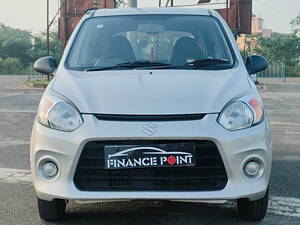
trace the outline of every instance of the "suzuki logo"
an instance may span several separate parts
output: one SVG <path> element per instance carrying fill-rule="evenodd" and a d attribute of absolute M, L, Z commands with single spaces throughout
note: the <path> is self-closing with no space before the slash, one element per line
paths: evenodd
<path fill-rule="evenodd" d="M 157 128 L 156 130 L 157 126 L 156 125 L 152 123 L 147 123 L 149 124 L 145 124 L 143 127 L 143 130 L 142 131 L 149 136 L 151 136 L 157 132 Z"/>

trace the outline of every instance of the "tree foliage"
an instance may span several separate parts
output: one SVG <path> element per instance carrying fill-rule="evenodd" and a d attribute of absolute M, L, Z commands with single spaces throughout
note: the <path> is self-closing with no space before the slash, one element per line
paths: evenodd
<path fill-rule="evenodd" d="M 298 13 L 297 17 L 290 22 L 292 28 L 296 34 L 299 33 L 300 33 L 300 13 Z"/>
<path fill-rule="evenodd" d="M 270 37 L 264 37 L 261 35 L 250 35 L 246 36 L 245 43 L 245 49 L 242 49 L 244 55 L 258 54 L 266 57 L 270 63 L 277 62 L 281 62 L 285 63 L 287 70 L 287 76 L 300 76 L 300 34 L 300 12 L 297 17 L 290 22 L 291 26 L 294 32 L 289 34 L 276 33 L 272 33 Z"/>
<path fill-rule="evenodd" d="M 47 46 L 46 33 L 42 33 L 38 35 L 35 35 L 33 38 L 33 42 L 34 44 L 31 50 L 30 49 L 30 54 L 35 60 L 43 56 L 46 56 L 47 54 Z M 58 62 L 61 59 L 64 47 L 63 44 L 57 37 L 58 36 L 56 32 L 51 32 L 50 35 L 50 55 L 54 57 Z"/>
<path fill-rule="evenodd" d="M 33 34 L 30 32 L 18 29 L 16 29 L 0 24 L 0 62 L 0 73 L 13 73 L 18 74 L 25 70 L 28 64 L 32 63 L 39 58 L 47 55 L 47 50 L 46 33 L 42 33 L 38 35 Z M 50 32 L 50 55 L 54 56 L 59 62 L 62 55 L 64 46 L 63 46 L 62 42 L 58 40 L 57 32 Z M 16 66 L 10 66 L 14 64 Z"/>
<path fill-rule="evenodd" d="M 0 74 L 20 74 L 24 73 L 24 67 L 20 59 L 12 57 L 8 57 L 4 59 L 0 58 Z"/>
<path fill-rule="evenodd" d="M 267 58 L 269 62 L 282 62 L 286 63 L 287 73 L 290 76 L 300 76 L 299 62 L 300 52 L 300 38 L 295 34 L 288 34 L 272 33 L 271 37 L 267 38 L 263 38 L 262 36 L 257 36 L 257 40 L 256 44 L 254 48 L 254 52 Z"/>
<path fill-rule="evenodd" d="M 4 59 L 8 57 L 15 57 L 20 59 L 23 64 L 27 64 L 33 60 L 30 55 L 29 52 L 33 45 L 32 41 L 32 37 L 31 33 L 17 29 L 13 29 L 2 24 L 0 24 L 0 57 Z"/>
<path fill-rule="evenodd" d="M 115 2 L 116 8 L 123 7 L 125 7 L 127 4 L 126 5 L 127 1 L 125 0 L 115 0 Z"/>
<path fill-rule="evenodd" d="M 282 61 L 289 65 L 292 63 L 293 59 L 299 57 L 300 55 L 300 39 L 297 35 L 293 34 L 288 34 L 272 33 L 270 38 L 263 38 L 262 36 L 258 36 L 256 45 L 255 50 L 256 53 L 261 54 L 265 56 L 271 61 Z"/>

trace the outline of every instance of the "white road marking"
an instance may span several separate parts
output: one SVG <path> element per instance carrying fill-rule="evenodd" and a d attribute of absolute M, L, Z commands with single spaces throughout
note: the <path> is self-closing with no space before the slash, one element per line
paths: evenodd
<path fill-rule="evenodd" d="M 297 127 L 300 125 L 297 123 L 284 122 L 270 121 L 271 125 L 275 125 L 289 127 Z"/>
<path fill-rule="evenodd" d="M 27 182 L 31 182 L 31 171 L 29 170 L 16 169 L 4 168 L 0 168 L 0 182 L 7 183 L 14 183 Z"/>
<path fill-rule="evenodd" d="M 17 110 L 11 109 L 13 110 L 0 109 L 0 113 L 27 113 L 36 114 L 37 112 L 38 111 L 30 110 Z"/>
<path fill-rule="evenodd" d="M 273 161 L 300 161 L 300 156 L 294 155 L 288 155 L 284 156 L 285 155 L 281 156 L 273 156 Z"/>
<path fill-rule="evenodd" d="M 0 142 L 0 147 L 12 146 L 23 145 L 28 145 L 30 144 L 30 140 L 4 140 Z"/>
<path fill-rule="evenodd" d="M 268 210 L 268 214 L 269 213 L 282 216 L 296 217 L 300 218 L 300 198 L 282 197 L 275 196 L 271 196 L 269 200 Z M 225 203 L 225 207 L 230 207 L 228 208 L 236 207 L 236 203 L 232 201 L 228 201 L 230 202 Z"/>
<path fill-rule="evenodd" d="M 279 197 L 273 196 L 275 197 L 271 197 L 271 199 L 269 203 L 268 212 L 278 215 L 296 217 L 300 218 L 300 199 L 298 198 L 283 197 Z"/>
<path fill-rule="evenodd" d="M 269 213 L 283 216 L 296 217 L 300 218 L 300 198 L 282 197 L 275 196 L 271 196 L 269 203 L 268 211 Z M 31 182 L 31 170 L 16 169 L 4 168 L 0 168 L 0 183 L 22 183 L 27 182 L 25 183 Z M 234 207 L 234 203 L 231 202 L 226 204 L 227 207 Z"/>
<path fill-rule="evenodd" d="M 14 93 L 0 92 L 0 98 L 14 97 L 15 96 L 22 95 L 22 93 Z"/>

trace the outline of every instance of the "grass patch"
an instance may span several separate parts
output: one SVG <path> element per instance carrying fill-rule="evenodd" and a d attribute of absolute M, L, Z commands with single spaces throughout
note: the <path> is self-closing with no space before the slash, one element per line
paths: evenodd
<path fill-rule="evenodd" d="M 30 87 L 37 88 L 46 88 L 50 81 L 46 79 L 37 79 L 33 80 L 27 81 L 27 85 Z"/>

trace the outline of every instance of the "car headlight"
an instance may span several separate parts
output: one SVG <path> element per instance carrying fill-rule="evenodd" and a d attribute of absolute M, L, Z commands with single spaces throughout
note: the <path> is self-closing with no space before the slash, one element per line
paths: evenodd
<path fill-rule="evenodd" d="M 218 123 L 226 129 L 232 131 L 248 128 L 256 124 L 257 124 L 263 120 L 263 107 L 261 101 L 257 97 L 253 96 L 246 96 L 242 98 L 233 102 L 224 108 L 220 115 L 218 119 Z"/>
<path fill-rule="evenodd" d="M 38 112 L 38 121 L 45 126 L 57 130 L 71 132 L 78 128 L 83 122 L 83 120 L 79 112 L 74 104 L 61 96 L 52 93 L 50 94 L 46 94 L 41 101 Z"/>

